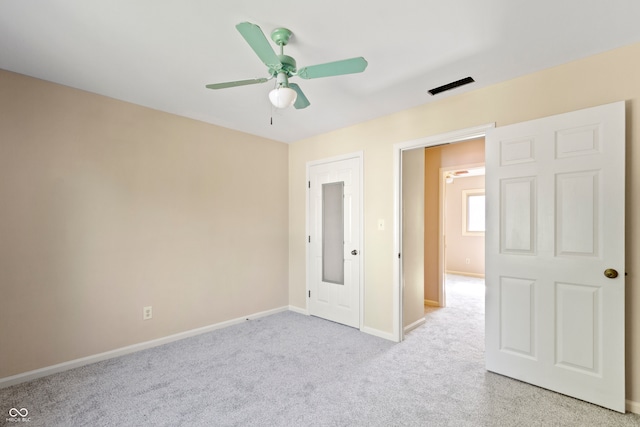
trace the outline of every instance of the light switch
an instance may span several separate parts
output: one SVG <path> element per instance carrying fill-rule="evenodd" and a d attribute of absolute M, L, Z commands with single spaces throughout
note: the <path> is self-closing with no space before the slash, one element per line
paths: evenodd
<path fill-rule="evenodd" d="M 384 219 L 379 219 L 378 222 L 378 230 L 380 231 L 384 231 L 385 227 L 385 223 Z"/>

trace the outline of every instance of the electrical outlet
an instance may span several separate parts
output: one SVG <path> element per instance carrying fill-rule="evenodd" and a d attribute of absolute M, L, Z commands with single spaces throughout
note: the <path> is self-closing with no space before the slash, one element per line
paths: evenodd
<path fill-rule="evenodd" d="M 378 230 L 380 231 L 384 231 L 385 227 L 385 223 L 384 219 L 379 219 L 378 222 Z"/>
<path fill-rule="evenodd" d="M 147 306 L 143 307 L 143 320 L 148 320 L 152 318 L 152 306 Z"/>
<path fill-rule="evenodd" d="M 465 262 L 468 266 L 470 263 L 470 258 L 466 258 L 465 261 Z"/>

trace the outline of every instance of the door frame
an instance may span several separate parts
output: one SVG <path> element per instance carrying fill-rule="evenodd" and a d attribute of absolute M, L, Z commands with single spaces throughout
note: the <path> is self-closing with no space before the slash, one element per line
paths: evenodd
<path fill-rule="evenodd" d="M 394 144 L 393 151 L 394 170 L 393 174 L 394 196 L 394 251 L 393 280 L 393 339 L 397 342 L 404 340 L 403 315 L 403 291 L 401 286 L 402 270 L 401 256 L 402 240 L 402 217 L 401 213 L 402 199 L 402 182 L 401 178 L 402 166 L 402 152 L 406 150 L 430 147 L 484 137 L 488 130 L 495 127 L 495 122 L 458 130 L 431 136 Z"/>
<path fill-rule="evenodd" d="M 309 295 L 311 279 L 310 258 L 311 254 L 309 241 L 310 235 L 310 190 L 308 184 L 310 181 L 310 168 L 314 166 L 342 161 L 344 160 L 357 159 L 360 167 L 359 180 L 359 188 L 360 198 L 359 205 L 360 209 L 359 222 L 359 248 L 358 267 L 360 270 L 358 287 L 359 289 L 359 329 L 361 330 L 364 324 L 364 253 L 365 255 L 364 245 L 364 151 L 357 151 L 350 153 L 306 162 L 305 190 L 305 237 L 305 279 L 306 283 L 305 294 L 305 314 L 310 316 L 309 305 Z"/>

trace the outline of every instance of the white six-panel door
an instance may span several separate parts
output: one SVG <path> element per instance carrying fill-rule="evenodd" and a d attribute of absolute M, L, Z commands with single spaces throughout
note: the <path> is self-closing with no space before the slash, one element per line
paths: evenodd
<path fill-rule="evenodd" d="M 308 306 L 310 314 L 353 327 L 360 328 L 360 235 L 361 231 L 360 220 L 360 176 L 361 158 L 357 157 L 309 166 L 309 283 Z M 336 228 L 336 218 L 331 217 L 341 210 L 343 232 L 341 245 L 336 241 L 337 237 L 334 232 L 328 231 L 329 227 Z M 336 207 L 336 194 L 342 194 L 342 207 Z"/>
<path fill-rule="evenodd" d="M 486 137 L 486 190 L 487 202 L 486 263 L 486 365 L 489 370 L 622 412 L 625 408 L 625 361 L 624 338 L 625 283 L 624 246 L 625 145 L 624 102 L 607 105 L 493 129 Z M 604 275 L 610 275 L 614 269 L 619 275 L 613 279 Z"/>

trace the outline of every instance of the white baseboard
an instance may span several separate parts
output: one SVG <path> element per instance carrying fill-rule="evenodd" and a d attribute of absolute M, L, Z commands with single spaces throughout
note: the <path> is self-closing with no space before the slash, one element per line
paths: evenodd
<path fill-rule="evenodd" d="M 360 327 L 360 331 L 364 333 L 382 338 L 388 340 L 396 342 L 396 340 L 393 334 L 385 332 L 372 328 L 366 326 L 361 328 Z M 309 316 L 310 314 L 308 310 L 298 307 L 290 305 L 289 310 L 297 313 Z M 426 319 L 422 319 L 423 321 Z"/>
<path fill-rule="evenodd" d="M 406 334 L 413 330 L 422 325 L 426 322 L 426 318 L 422 317 L 420 319 L 405 327 L 404 328 L 404 333 Z"/>
<path fill-rule="evenodd" d="M 630 401 L 632 400 L 626 400 L 626 410 L 633 413 L 640 414 L 640 402 Z"/>
<path fill-rule="evenodd" d="M 79 367 L 143 350 L 215 330 L 241 323 L 246 321 L 263 317 L 289 310 L 288 306 L 278 308 L 256 313 L 203 327 L 190 330 L 165 337 L 144 342 L 85 357 L 38 369 L 4 378 L 0 378 L 0 388 L 3 388 Z"/>
<path fill-rule="evenodd" d="M 378 330 L 373 328 L 367 327 L 365 326 L 360 329 L 360 331 L 365 333 L 385 339 L 395 342 L 397 342 L 397 340 L 394 335 L 394 334 Z"/>
<path fill-rule="evenodd" d="M 300 308 L 295 306 L 289 305 L 288 307 L 289 311 L 292 311 L 300 314 L 307 315 L 307 316 L 310 315 L 309 311 L 306 309 Z"/>
<path fill-rule="evenodd" d="M 472 277 L 477 278 L 485 278 L 485 274 L 466 272 L 448 270 L 444 272 L 446 273 L 444 274 L 449 274 L 456 275 Z"/>
<path fill-rule="evenodd" d="M 425 299 L 424 301 L 424 305 L 427 306 L 436 307 L 440 307 L 440 305 L 438 301 L 429 300 Z"/>

